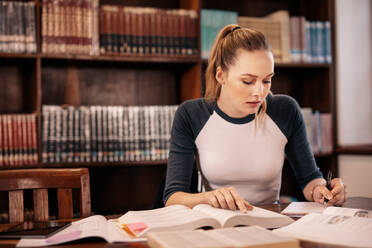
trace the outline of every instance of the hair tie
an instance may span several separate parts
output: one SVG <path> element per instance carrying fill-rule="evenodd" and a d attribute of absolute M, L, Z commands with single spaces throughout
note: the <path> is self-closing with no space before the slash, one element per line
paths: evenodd
<path fill-rule="evenodd" d="M 236 30 L 242 28 L 239 26 L 237 26 L 233 28 L 231 32 L 234 32 Z"/>

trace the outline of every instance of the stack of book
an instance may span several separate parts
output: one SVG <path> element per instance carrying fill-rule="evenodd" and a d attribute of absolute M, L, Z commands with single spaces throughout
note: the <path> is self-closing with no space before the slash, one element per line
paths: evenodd
<path fill-rule="evenodd" d="M 238 13 L 233 11 L 218 10 L 206 9 L 202 9 L 201 12 L 201 53 L 202 59 L 208 59 L 211 49 L 216 37 L 221 29 L 225 26 L 229 24 L 236 24 L 238 21 Z"/>
<path fill-rule="evenodd" d="M 42 53 L 77 54 L 98 55 L 99 51 L 98 16 L 98 0 L 58 0 L 54 1 L 50 0 L 43 0 L 42 7 L 42 26 L 41 30 L 42 40 Z"/>
<path fill-rule="evenodd" d="M 252 17 L 238 16 L 238 24 L 243 27 L 251 28 L 262 32 L 267 38 L 271 45 L 275 61 L 285 63 L 291 62 L 312 63 L 332 63 L 331 48 L 331 26 L 329 21 L 322 22 L 320 21 L 307 21 L 304 16 L 289 16 L 289 11 L 280 10 L 264 17 Z"/>
<path fill-rule="evenodd" d="M 33 165 L 38 163 L 37 141 L 36 126 L 36 115 L 32 114 L 14 114 L 10 115 L 0 115 L 0 166 L 14 166 L 14 167 L 26 165 Z"/>
<path fill-rule="evenodd" d="M 329 113 L 321 113 L 318 111 L 314 111 L 310 108 L 303 108 L 301 109 L 304 119 L 306 130 L 307 136 L 311 146 L 313 153 L 329 153 L 333 151 L 332 130 L 332 115 Z"/>
<path fill-rule="evenodd" d="M 270 43 L 273 53 L 275 62 L 291 62 L 290 51 L 290 42 L 289 19 L 289 15 L 288 11 L 281 10 L 273 13 L 265 17 L 251 17 L 239 16 L 238 20 L 239 26 L 250 28 L 259 31 L 264 34 Z"/>
<path fill-rule="evenodd" d="M 170 131 L 174 116 L 177 106 L 83 106 L 76 108 L 72 107 L 50 106 L 43 106 L 42 115 L 43 120 L 42 127 L 42 163 L 76 162 L 105 162 L 162 160 L 167 159 L 169 150 Z"/>
<path fill-rule="evenodd" d="M 0 1 L 0 52 L 13 53 L 34 53 L 36 52 L 35 9 L 35 3 L 33 2 Z"/>
<path fill-rule="evenodd" d="M 308 21 L 302 16 L 294 16 L 290 18 L 290 40 L 291 50 L 290 48 L 291 58 L 292 62 L 317 63 L 332 63 L 331 48 L 331 26 L 329 21 L 322 22 L 320 21 Z"/>
<path fill-rule="evenodd" d="M 128 54 L 151 55 L 196 55 L 198 50 L 196 25 L 197 21 L 197 12 L 193 10 L 178 9 L 168 10 L 154 8 L 132 7 L 127 7 L 111 5 L 102 5 L 100 8 L 100 50 L 101 54 Z"/>

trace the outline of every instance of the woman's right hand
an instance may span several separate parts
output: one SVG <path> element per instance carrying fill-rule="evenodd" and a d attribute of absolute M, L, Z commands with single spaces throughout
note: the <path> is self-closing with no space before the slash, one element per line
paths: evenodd
<path fill-rule="evenodd" d="M 248 210 L 252 210 L 253 206 L 239 196 L 234 187 L 228 187 L 226 188 L 220 188 L 212 191 L 204 192 L 205 196 L 205 199 L 206 203 L 214 207 L 219 208 L 234 210 L 240 209 L 239 210 L 244 213 Z"/>

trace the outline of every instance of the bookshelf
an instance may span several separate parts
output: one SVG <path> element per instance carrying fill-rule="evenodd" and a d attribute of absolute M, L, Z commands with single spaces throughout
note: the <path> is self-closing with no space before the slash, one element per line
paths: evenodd
<path fill-rule="evenodd" d="M 100 214 L 109 214 L 122 213 L 130 209 L 134 210 L 150 208 L 158 187 L 165 174 L 167 160 L 128 162 L 63 163 L 51 164 L 42 163 L 42 144 L 41 138 L 42 130 L 41 111 L 43 105 L 70 105 L 78 107 L 84 105 L 165 105 L 178 104 L 186 100 L 203 96 L 203 72 L 206 66 L 206 61 L 201 59 L 200 50 L 195 55 L 119 55 L 115 54 L 93 55 L 62 54 L 42 53 L 42 10 L 43 4 L 41 0 L 28 0 L 35 3 L 36 31 L 36 54 L 0 53 L 0 72 L 2 76 L 0 98 L 0 114 L 35 114 L 37 119 L 38 163 L 33 165 L 21 165 L 17 167 L 2 166 L 0 169 L 63 167 L 88 167 L 91 175 L 92 212 Z M 248 0 L 227 1 L 217 0 L 157 0 L 153 1 L 133 0 L 100 0 L 99 5 L 110 5 L 149 7 L 165 9 L 181 9 L 196 10 L 198 14 L 202 8 L 238 11 L 239 15 L 256 17 L 263 16 L 280 9 L 288 10 L 291 15 L 301 15 L 311 20 L 329 20 L 334 31 L 334 0 L 309 2 L 304 0 L 264 0 L 260 1 Z M 334 61 L 332 64 L 318 64 L 278 63 L 275 68 L 276 77 L 273 81 L 273 92 L 288 94 L 294 97 L 302 107 L 311 107 L 326 113 L 331 113 L 335 121 L 335 67 Z M 337 165 L 336 152 L 316 154 L 317 162 L 323 173 L 331 169 L 337 175 Z M 292 189 L 295 184 L 286 165 L 284 171 L 282 193 L 296 195 Z M 196 27 L 198 47 L 200 49 L 200 18 L 198 18 Z M 335 41 L 332 39 L 332 55 L 335 62 Z M 333 120 L 333 139 L 335 142 L 336 126 Z"/>

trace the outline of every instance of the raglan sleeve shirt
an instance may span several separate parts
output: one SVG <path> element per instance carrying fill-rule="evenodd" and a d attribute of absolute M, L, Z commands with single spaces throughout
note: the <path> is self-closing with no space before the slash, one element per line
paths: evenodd
<path fill-rule="evenodd" d="M 165 188 L 163 198 L 164 204 L 172 194 L 179 191 L 186 192 L 190 192 L 191 177 L 194 164 L 194 157 L 197 149 L 196 138 L 200 147 L 200 142 L 212 142 L 207 146 L 210 151 L 219 141 L 219 135 L 223 139 L 223 135 L 229 135 L 230 130 L 239 130 L 239 132 L 252 132 L 254 120 L 254 116 L 243 118 L 231 118 L 226 115 L 220 110 L 215 102 L 207 102 L 203 99 L 195 99 L 182 103 L 176 112 L 172 127 Z M 311 181 L 316 178 L 321 178 L 322 174 L 317 166 L 308 141 L 306 135 L 306 129 L 300 108 L 295 100 L 289 96 L 279 95 L 269 95 L 267 98 L 267 107 L 266 116 L 268 121 L 280 132 L 285 142 L 275 142 L 273 139 L 273 144 L 280 144 L 286 156 L 297 180 L 302 190 Z M 244 166 L 241 168 L 253 167 L 256 171 L 260 170 L 260 163 L 258 159 L 257 168 L 254 163 L 244 164 L 244 161 L 248 160 L 243 157 L 240 161 L 238 166 Z M 204 166 L 216 166 L 215 170 L 219 170 L 218 166 L 231 167 L 230 161 L 225 159 L 226 164 L 218 165 L 209 164 Z M 232 139 L 231 144 L 225 141 L 227 147 L 235 146 L 236 140 Z M 217 156 L 229 157 L 228 154 L 221 154 L 221 152 L 217 152 L 212 155 Z M 250 142 L 255 146 L 255 141 L 243 138 L 242 142 Z M 240 150 L 232 148 L 232 153 Z M 281 168 L 280 166 L 280 174 L 275 177 L 281 177 Z M 249 181 L 249 177 L 254 175 L 248 174 L 247 181 Z M 216 188 L 224 185 L 215 184 Z M 270 147 L 266 147 L 266 148 L 270 153 Z M 203 151 L 198 150 L 200 156 Z M 284 162 L 279 161 L 281 167 Z M 235 185 L 233 180 L 230 185 Z M 207 136 L 210 132 L 213 136 Z M 256 197 L 262 197 L 258 193 Z M 251 157 L 255 154 L 253 150 Z M 274 139 L 280 136 L 273 136 Z M 275 159 L 275 153 L 272 157 Z M 272 164 L 278 164 L 278 161 Z M 208 182 L 210 180 L 207 175 Z M 250 187 L 248 183 L 246 187 Z M 252 194 L 251 190 L 248 194 Z M 233 153 L 232 156 L 236 157 Z"/>

